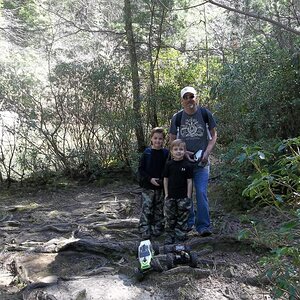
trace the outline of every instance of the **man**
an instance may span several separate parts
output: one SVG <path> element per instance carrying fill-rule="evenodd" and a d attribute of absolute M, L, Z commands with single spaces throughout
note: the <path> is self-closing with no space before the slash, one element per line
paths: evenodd
<path fill-rule="evenodd" d="M 210 111 L 199 107 L 197 100 L 197 94 L 195 88 L 187 86 L 181 90 L 181 103 L 183 107 L 183 110 L 173 115 L 169 132 L 170 143 L 177 138 L 182 139 L 186 144 L 186 157 L 194 166 L 194 185 L 196 193 L 197 211 L 195 216 L 193 204 L 192 206 L 188 224 L 191 229 L 195 225 L 197 232 L 202 236 L 207 236 L 211 235 L 209 208 L 207 194 L 207 190 L 209 174 L 209 156 L 217 140 L 216 123 Z M 199 157 L 195 159 L 194 154 L 198 151 Z"/>

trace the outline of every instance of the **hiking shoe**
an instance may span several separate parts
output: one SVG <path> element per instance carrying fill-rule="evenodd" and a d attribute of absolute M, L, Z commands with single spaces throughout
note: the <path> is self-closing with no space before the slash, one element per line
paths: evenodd
<path fill-rule="evenodd" d="M 206 237 L 211 235 L 212 233 L 212 232 L 209 228 L 205 228 L 207 229 L 204 229 L 200 231 L 199 230 L 199 235 L 203 237 Z"/>

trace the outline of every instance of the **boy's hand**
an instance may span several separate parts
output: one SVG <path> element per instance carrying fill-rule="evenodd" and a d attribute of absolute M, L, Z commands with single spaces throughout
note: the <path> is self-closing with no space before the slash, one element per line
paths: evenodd
<path fill-rule="evenodd" d="M 160 185 L 157 181 L 160 179 L 158 178 L 151 178 L 150 183 L 151 181 L 151 185 L 152 184 L 155 186 L 160 186 Z"/>
<path fill-rule="evenodd" d="M 195 162 L 194 158 L 193 157 L 194 154 L 192 153 L 194 152 L 188 151 L 185 152 L 185 157 L 191 162 Z"/>

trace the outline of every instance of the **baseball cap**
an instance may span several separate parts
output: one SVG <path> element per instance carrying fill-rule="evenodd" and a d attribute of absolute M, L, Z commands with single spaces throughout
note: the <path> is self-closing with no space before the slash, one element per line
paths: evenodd
<path fill-rule="evenodd" d="M 181 91 L 180 96 L 181 94 L 181 98 L 183 98 L 183 96 L 187 93 L 191 93 L 195 95 L 196 97 L 196 93 L 197 94 L 195 89 L 193 87 L 187 86 L 188 87 L 184 87 Z"/>

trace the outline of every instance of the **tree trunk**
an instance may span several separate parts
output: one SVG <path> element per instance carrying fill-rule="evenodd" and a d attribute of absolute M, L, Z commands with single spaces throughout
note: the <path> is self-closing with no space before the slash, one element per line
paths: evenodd
<path fill-rule="evenodd" d="M 129 50 L 130 61 L 131 67 L 132 87 L 133 91 L 133 107 L 135 120 L 134 127 L 138 145 L 138 149 L 140 152 L 144 150 L 145 144 L 143 128 L 141 113 L 141 106 L 140 87 L 140 83 L 138 71 L 138 65 L 135 44 L 132 25 L 132 21 L 131 2 L 130 0 L 124 0 L 124 10 L 125 26 L 126 34 Z"/>

